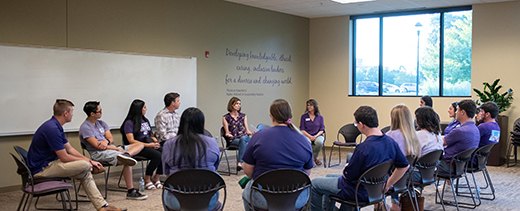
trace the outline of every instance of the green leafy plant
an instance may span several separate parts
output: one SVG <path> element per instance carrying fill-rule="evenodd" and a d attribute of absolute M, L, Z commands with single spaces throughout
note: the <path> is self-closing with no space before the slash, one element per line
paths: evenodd
<path fill-rule="evenodd" d="M 499 109 L 499 113 L 501 113 L 505 111 L 510 107 L 512 103 L 511 102 L 513 99 L 513 91 L 511 88 L 509 89 L 505 92 L 501 94 L 500 95 L 499 91 L 502 87 L 502 85 L 498 85 L 500 79 L 496 79 L 491 86 L 489 83 L 485 82 L 483 83 L 484 87 L 483 91 L 481 91 L 475 88 L 473 89 L 476 94 L 481 98 L 476 100 L 477 105 L 481 105 L 480 104 L 485 102 L 492 101 L 496 103 L 498 105 Z"/>

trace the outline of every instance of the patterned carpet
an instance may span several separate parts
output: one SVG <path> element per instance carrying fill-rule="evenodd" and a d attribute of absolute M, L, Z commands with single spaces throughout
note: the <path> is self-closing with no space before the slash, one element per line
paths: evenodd
<path fill-rule="evenodd" d="M 494 210 L 499 211 L 516 210 L 520 210 L 520 166 L 508 168 L 503 167 L 488 167 L 489 172 L 496 191 L 496 199 L 492 201 L 482 200 L 482 204 L 475 210 Z M 140 201 L 125 200 L 125 192 L 108 191 L 108 203 L 117 207 L 125 207 L 129 210 L 162 210 L 161 194 L 161 190 L 144 191 L 148 196 L 148 200 Z M 243 204 L 241 196 L 243 190 L 239 187 L 238 182 L 244 175 L 242 171 L 237 175 L 227 176 L 223 176 L 227 186 L 227 195 L 224 207 L 226 211 L 244 210 Z M 11 192 L 0 193 L 0 204 L 2 204 L 0 210 L 16 210 L 23 193 L 19 190 Z M 425 210 L 442 210 L 441 205 L 434 202 L 435 196 L 435 187 L 432 185 L 425 188 L 423 195 L 425 198 Z M 342 153 L 343 157 L 343 161 L 341 165 L 330 168 L 324 168 L 323 165 L 312 169 L 311 178 L 322 177 L 330 173 L 341 173 L 343 167 L 346 154 Z M 61 204 L 52 196 L 49 196 L 40 198 L 39 207 L 61 208 Z M 112 173 L 109 182 L 109 187 L 116 187 L 119 173 Z M 89 202 L 79 202 L 79 210 L 95 210 Z M 102 174 L 95 176 L 99 189 L 104 191 L 104 183 Z M 236 160 L 233 159 L 235 152 L 228 152 L 231 167 L 236 166 Z M 134 172 L 134 183 L 137 187 L 137 182 L 140 177 L 140 170 L 135 169 Z M 477 183 L 481 184 L 485 184 L 481 172 L 477 176 Z M 336 151 L 332 156 L 333 163 L 338 161 L 338 155 Z M 228 167 L 224 160 L 220 166 L 221 170 Z M 446 197 L 452 197 L 452 191 L 447 189 Z M 460 200 L 466 202 L 472 199 L 459 197 Z M 455 207 L 446 206 L 446 210 L 456 210 Z M 363 210 L 373 210 L 372 206 L 361 209 Z M 34 205 L 35 200 L 33 200 L 31 210 L 35 210 Z M 221 200 L 223 200 L 224 194 L 220 194 Z M 327 148 L 327 158 L 329 151 Z M 460 210 L 470 210 L 462 208 Z M 386 201 L 390 202 L 389 197 Z M 121 169 L 117 168 L 118 172 Z M 484 192 L 488 190 L 481 190 Z"/>

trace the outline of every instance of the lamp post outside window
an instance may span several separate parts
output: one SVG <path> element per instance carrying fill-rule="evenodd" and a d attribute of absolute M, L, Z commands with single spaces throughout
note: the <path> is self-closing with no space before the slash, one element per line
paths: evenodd
<path fill-rule="evenodd" d="M 419 40 L 420 34 L 420 30 L 422 26 L 423 25 L 419 22 L 417 22 L 415 26 L 417 30 L 417 37 L 418 35 L 417 44 L 417 66 L 416 83 L 416 95 L 419 96 L 419 63 L 419 44 L 420 38 Z"/>

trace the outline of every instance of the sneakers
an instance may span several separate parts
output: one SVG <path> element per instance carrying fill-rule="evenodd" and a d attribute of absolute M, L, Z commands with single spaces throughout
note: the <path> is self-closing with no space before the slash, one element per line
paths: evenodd
<path fill-rule="evenodd" d="M 117 157 L 118 161 L 119 161 L 125 165 L 129 166 L 133 166 L 136 165 L 137 161 L 133 158 L 127 153 L 123 153 L 125 154 L 119 154 Z"/>
<path fill-rule="evenodd" d="M 98 210 L 99 211 L 127 211 L 127 209 L 123 208 L 117 208 L 111 205 L 106 206 L 108 207 L 103 207 Z"/>
<path fill-rule="evenodd" d="M 142 194 L 137 190 L 132 191 L 131 193 L 127 193 L 126 199 L 131 200 L 143 200 L 147 198 L 147 195 Z"/>

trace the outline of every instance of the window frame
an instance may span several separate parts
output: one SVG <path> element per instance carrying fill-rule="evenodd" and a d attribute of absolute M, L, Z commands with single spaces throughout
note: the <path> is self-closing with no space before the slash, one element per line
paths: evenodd
<path fill-rule="evenodd" d="M 439 92 L 438 96 L 432 96 L 435 97 L 469 97 L 471 96 L 456 96 L 452 95 L 448 96 L 443 96 L 444 68 L 444 13 L 448 12 L 465 11 L 472 10 L 472 5 L 463 6 L 417 10 L 407 11 L 393 12 L 373 14 L 355 15 L 350 16 L 351 34 L 352 38 L 351 43 L 351 73 L 350 75 L 352 80 L 350 86 L 349 97 L 419 97 L 418 91 L 416 95 L 383 95 L 383 90 L 384 83 L 382 82 L 383 74 L 383 24 L 384 26 L 383 18 L 389 17 L 411 15 L 415 15 L 436 13 L 440 13 L 439 36 Z M 356 20 L 361 19 L 365 19 L 368 18 L 379 18 L 379 54 L 378 81 L 379 89 L 377 95 L 356 95 L 356 74 L 356 24 L 357 24 Z"/>

